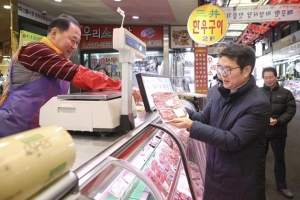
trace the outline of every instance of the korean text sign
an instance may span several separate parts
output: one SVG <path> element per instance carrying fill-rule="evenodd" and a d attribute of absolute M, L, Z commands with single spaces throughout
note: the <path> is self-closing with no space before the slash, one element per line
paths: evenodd
<path fill-rule="evenodd" d="M 195 92 L 201 94 L 207 94 L 208 88 L 208 81 L 207 66 L 208 62 L 207 55 L 207 47 L 195 47 L 194 50 L 194 55 L 195 65 L 194 69 L 195 79 Z"/>
<path fill-rule="evenodd" d="M 293 21 L 300 20 L 300 4 L 278 4 L 274 5 L 268 5 L 240 7 L 222 7 L 222 9 L 226 14 L 228 22 L 229 23 L 247 23 L 260 22 L 283 21 Z"/>
<path fill-rule="evenodd" d="M 109 25 L 82 25 L 81 47 L 81 50 L 96 49 L 113 49 L 112 43 L 113 31 L 114 28 L 119 28 L 119 26 Z M 123 26 L 128 30 L 144 42 L 145 42 L 147 47 L 163 47 L 163 30 L 162 26 L 149 26 L 151 27 L 145 26 Z"/>
<path fill-rule="evenodd" d="M 202 5 L 204 6 L 200 6 L 193 11 L 190 15 L 187 26 L 189 34 L 193 40 L 197 43 L 203 44 L 206 45 L 210 45 L 215 43 L 221 40 L 225 35 L 227 31 L 228 22 L 227 21 L 226 15 L 219 7 L 212 5 Z"/>

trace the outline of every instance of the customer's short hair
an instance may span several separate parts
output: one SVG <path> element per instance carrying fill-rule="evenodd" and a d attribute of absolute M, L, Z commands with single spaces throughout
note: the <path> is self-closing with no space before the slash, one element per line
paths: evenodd
<path fill-rule="evenodd" d="M 250 65 L 251 67 L 251 74 L 255 66 L 255 64 L 256 58 L 254 49 L 246 45 L 242 44 L 233 44 L 226 46 L 219 54 L 219 58 L 223 57 L 224 56 L 232 60 L 235 60 L 240 67 L 242 71 L 246 66 Z"/>
<path fill-rule="evenodd" d="M 264 73 L 267 72 L 273 72 L 274 76 L 277 77 L 277 72 L 275 68 L 273 67 L 267 67 L 263 69 L 262 74 L 263 79 L 264 77 Z"/>
<path fill-rule="evenodd" d="M 73 17 L 69 15 L 65 14 L 61 14 L 61 15 L 53 19 L 50 23 L 48 27 L 47 34 L 49 34 L 50 33 L 52 28 L 56 27 L 57 28 L 62 32 L 68 30 L 71 23 L 72 23 L 80 27 L 80 25 L 78 21 Z"/>

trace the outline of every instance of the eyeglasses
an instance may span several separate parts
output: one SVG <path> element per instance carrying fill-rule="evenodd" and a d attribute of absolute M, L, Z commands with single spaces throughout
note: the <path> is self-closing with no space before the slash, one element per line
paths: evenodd
<path fill-rule="evenodd" d="M 231 67 L 223 67 L 225 68 L 221 67 L 223 66 L 217 65 L 217 69 L 220 74 L 222 74 L 223 71 L 226 75 L 230 75 L 232 70 L 239 68 L 241 67 L 229 68 Z"/>

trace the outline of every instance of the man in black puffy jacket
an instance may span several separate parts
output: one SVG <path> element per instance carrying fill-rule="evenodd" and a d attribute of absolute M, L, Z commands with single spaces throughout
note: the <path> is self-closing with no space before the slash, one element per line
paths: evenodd
<path fill-rule="evenodd" d="M 280 87 L 277 81 L 277 74 L 276 69 L 272 67 L 267 67 L 269 68 L 264 68 L 262 73 L 264 80 L 264 85 L 262 89 L 269 99 L 270 100 L 271 108 L 270 122 L 267 134 L 267 138 L 266 153 L 268 152 L 269 143 L 270 143 L 273 151 L 275 163 L 274 169 L 277 188 L 277 190 L 281 192 L 281 194 L 288 198 L 293 198 L 293 194 L 287 189 L 286 176 L 286 169 L 284 151 L 285 151 L 287 132 L 287 125 L 292 119 L 296 112 L 296 105 L 294 97 L 292 93 L 288 90 L 282 87 Z"/>

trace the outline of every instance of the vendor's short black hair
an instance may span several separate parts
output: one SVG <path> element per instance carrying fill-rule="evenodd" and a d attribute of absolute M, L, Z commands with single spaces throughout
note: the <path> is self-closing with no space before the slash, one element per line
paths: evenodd
<path fill-rule="evenodd" d="M 49 25 L 48 27 L 47 34 L 49 34 L 50 33 L 52 28 L 56 27 L 57 28 L 62 32 L 68 30 L 71 23 L 72 23 L 80 27 L 80 25 L 78 21 L 73 17 L 69 15 L 65 14 L 62 14 L 52 20 Z"/>
<path fill-rule="evenodd" d="M 276 76 L 274 77 L 277 77 L 277 72 L 275 68 L 273 67 L 267 67 L 263 69 L 262 73 L 262 77 L 264 77 L 264 73 L 267 72 L 274 72 L 272 73 Z"/>

